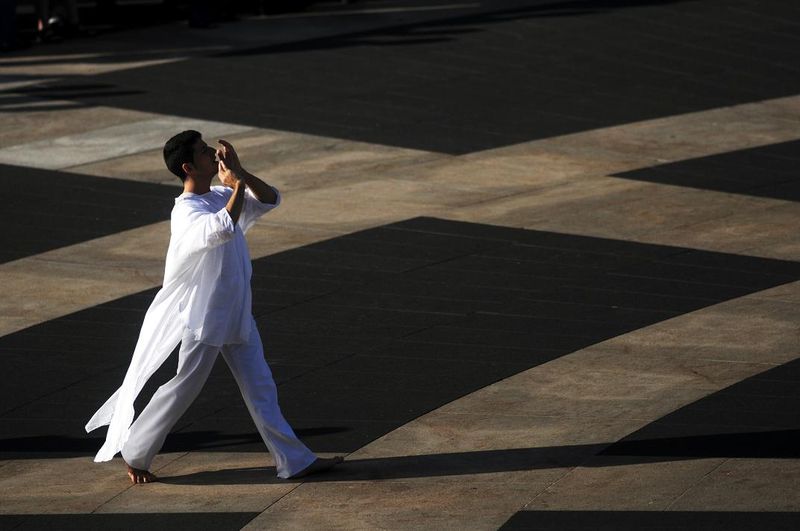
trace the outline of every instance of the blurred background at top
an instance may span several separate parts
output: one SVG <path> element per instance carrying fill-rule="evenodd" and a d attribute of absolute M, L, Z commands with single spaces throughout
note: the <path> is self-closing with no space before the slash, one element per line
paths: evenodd
<path fill-rule="evenodd" d="M 0 0 L 0 52 L 29 47 L 41 43 L 53 42 L 127 28 L 185 20 L 190 27 L 201 29 L 214 28 L 217 24 L 235 20 L 243 16 L 273 15 L 281 13 L 301 11 L 318 2 L 311 0 Z M 345 4 L 348 0 L 343 0 L 336 3 Z"/>

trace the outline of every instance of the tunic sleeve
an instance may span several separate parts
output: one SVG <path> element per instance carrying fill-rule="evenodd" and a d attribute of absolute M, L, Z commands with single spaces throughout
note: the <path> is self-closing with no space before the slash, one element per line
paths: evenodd
<path fill-rule="evenodd" d="M 173 215 L 172 236 L 175 243 L 175 251 L 177 255 L 186 258 L 190 257 L 201 251 L 216 247 L 232 239 L 235 234 L 235 225 L 229 214 L 225 208 L 215 212 L 210 212 L 198 209 L 194 209 L 189 205 L 175 207 L 180 210 Z"/>
<path fill-rule="evenodd" d="M 271 187 L 276 194 L 276 199 L 275 203 L 263 203 L 253 194 L 249 188 L 245 191 L 245 204 L 239 219 L 239 224 L 245 233 L 254 225 L 258 218 L 280 205 L 281 201 L 281 194 L 276 188 Z"/>

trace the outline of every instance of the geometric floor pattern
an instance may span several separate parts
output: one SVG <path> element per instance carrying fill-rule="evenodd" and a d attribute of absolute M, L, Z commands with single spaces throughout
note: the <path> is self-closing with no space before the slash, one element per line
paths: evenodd
<path fill-rule="evenodd" d="M 249 18 L 201 33 L 176 24 L 66 41 L 0 57 L 0 183 L 7 192 L 5 229 L 0 240 L 1 311 L 0 364 L 0 526 L 13 529 L 155 527 L 239 528 L 676 529 L 796 529 L 800 365 L 796 351 L 800 269 L 798 236 L 800 118 L 797 33 L 800 6 L 781 0 L 599 2 L 518 0 L 435 5 L 417 0 L 366 0 L 352 4 L 318 4 L 305 13 Z M 319 452 L 349 454 L 333 474 L 291 485 L 277 479 L 228 370 L 219 359 L 203 392 L 174 429 L 155 465 L 164 482 L 130 489 L 116 463 L 89 464 L 105 433 L 83 433 L 86 418 L 119 386 L 159 278 L 167 220 L 177 188 L 159 161 L 162 135 L 180 122 L 233 141 L 284 192 L 285 204 L 249 237 L 253 248 L 253 308 L 286 415 L 302 439 Z M 176 370 L 174 354 L 146 387 L 137 408 Z"/>
<path fill-rule="evenodd" d="M 254 261 L 254 313 L 262 333 L 287 417 L 315 450 L 348 453 L 439 406 L 523 370 L 633 330 L 744 295 L 800 279 L 799 263 L 661 246 L 425 218 L 417 218 L 290 250 Z M 123 378 L 146 309 L 155 292 L 150 290 L 0 337 L 4 369 L 14 375 L 2 390 L 2 455 L 8 458 L 91 455 L 100 444 L 102 433 L 82 434 L 85 417 L 103 402 Z M 220 359 L 206 388 L 167 442 L 166 451 L 213 450 L 264 451 L 226 367 Z M 729 394 L 701 418 L 740 413 L 736 395 Z M 174 354 L 140 399 L 140 407 L 159 384 L 174 374 Z M 768 412 L 779 415 L 785 410 L 758 403 L 747 406 L 770 427 Z"/>

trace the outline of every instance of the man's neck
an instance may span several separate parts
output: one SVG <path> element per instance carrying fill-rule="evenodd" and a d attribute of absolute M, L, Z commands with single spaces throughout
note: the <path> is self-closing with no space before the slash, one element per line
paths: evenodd
<path fill-rule="evenodd" d="M 210 192 L 210 181 L 202 182 L 198 182 L 191 178 L 187 178 L 184 182 L 184 193 L 191 193 L 195 194 L 200 195 Z"/>

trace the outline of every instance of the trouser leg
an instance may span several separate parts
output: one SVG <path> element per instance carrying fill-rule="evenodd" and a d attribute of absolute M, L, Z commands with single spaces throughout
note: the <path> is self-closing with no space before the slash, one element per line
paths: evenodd
<path fill-rule="evenodd" d="M 263 439 L 274 459 L 279 477 L 287 478 L 304 469 L 317 458 L 296 436 L 280 411 L 276 388 L 271 372 L 264 358 L 263 346 L 255 323 L 253 323 L 249 341 L 245 344 L 223 346 L 222 354 L 236 380 L 251 415 Z"/>
<path fill-rule="evenodd" d="M 149 470 L 152 460 L 161 448 L 168 433 L 198 395 L 206 381 L 219 351 L 219 347 L 206 345 L 184 337 L 179 352 L 178 370 L 176 376 L 159 388 L 131 427 L 128 438 L 121 452 L 127 464 L 135 468 Z"/>

